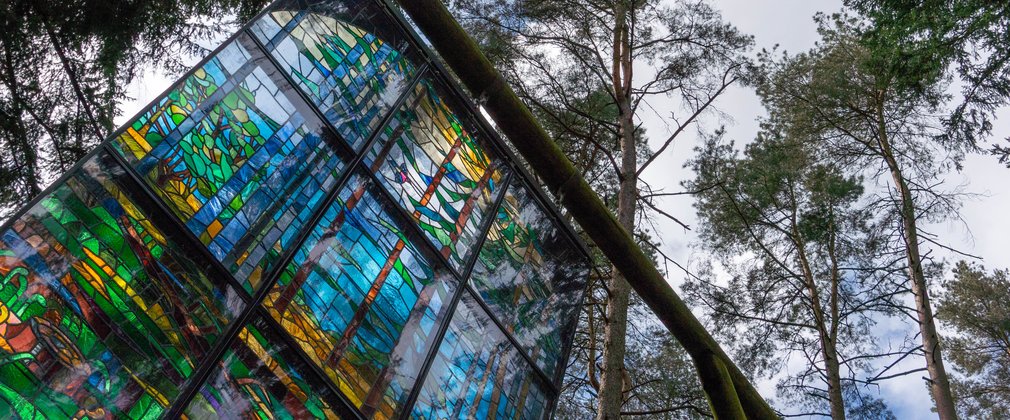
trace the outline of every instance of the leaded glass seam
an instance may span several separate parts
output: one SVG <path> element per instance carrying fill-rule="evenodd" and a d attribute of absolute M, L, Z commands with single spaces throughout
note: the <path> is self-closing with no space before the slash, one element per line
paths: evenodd
<path fill-rule="evenodd" d="M 320 367 L 311 361 L 311 359 L 298 344 L 276 320 L 262 304 L 254 305 L 259 317 L 272 329 L 277 332 L 287 347 L 300 358 L 303 362 L 318 378 L 322 382 L 331 390 L 339 400 L 342 409 L 345 415 L 349 413 L 358 419 L 364 419 L 359 410 L 357 410 L 340 389 L 327 376 Z"/>
<path fill-rule="evenodd" d="M 413 407 L 436 356 L 450 324 L 452 319 L 451 315 L 455 314 L 467 284 L 466 277 L 460 276 L 461 286 L 455 292 L 450 304 L 450 315 L 439 327 L 437 334 L 436 345 L 430 347 L 421 368 L 418 373 L 418 379 L 414 385 L 408 398 L 404 403 L 404 407 Z M 483 233 L 475 245 L 479 250 L 486 238 L 486 234 L 493 222 L 493 217 L 486 217 L 481 226 Z M 492 208 L 496 208 L 504 201 L 505 194 L 500 194 L 495 200 Z M 476 254 L 464 269 L 468 274 L 476 263 Z M 511 181 L 513 172 L 509 171 L 504 175 L 503 184 L 508 185 Z M 401 414 L 400 419 L 405 420 L 410 418 L 410 411 L 404 410 Z M 427 241 L 422 241 L 428 246 L 433 248 L 432 244 Z M 441 253 L 436 252 L 440 257 Z M 448 263 L 447 259 L 444 263 Z"/>
<path fill-rule="evenodd" d="M 537 179 L 526 167 L 521 164 L 522 160 L 507 145 L 507 141 L 501 137 L 500 132 L 491 125 L 482 114 L 473 112 L 481 107 L 472 98 L 465 88 L 461 86 L 458 80 L 447 75 L 455 74 L 451 70 L 447 69 L 441 60 L 437 59 L 438 55 L 423 39 L 403 15 L 389 0 L 375 0 L 383 5 L 389 14 L 393 16 L 399 25 L 401 30 L 407 35 L 413 45 L 420 51 L 420 55 L 431 68 L 431 72 L 449 88 L 457 99 L 464 104 L 462 112 L 467 112 L 469 119 L 480 125 L 480 130 L 490 140 L 495 152 L 501 154 L 510 170 L 520 172 L 520 176 L 550 212 L 554 219 L 558 221 L 574 244 L 578 247 L 587 259 L 591 259 L 591 254 L 587 245 L 579 236 L 574 228 L 563 215 L 557 205 L 549 199 L 537 182 L 531 181 Z M 473 93 L 479 96 L 481 92 Z"/>
<path fill-rule="evenodd" d="M 312 230 L 335 200 L 341 190 L 351 178 L 363 158 L 363 154 L 358 154 L 353 158 L 332 188 L 326 195 L 312 216 L 307 221 L 297 237 L 279 257 L 271 271 L 266 275 L 254 294 L 250 305 L 237 321 L 235 325 L 244 325 L 248 323 L 252 315 L 265 299 L 299 248 L 309 236 Z M 168 413 L 169 418 L 180 415 L 224 355 L 228 346 L 241 332 L 242 328 L 231 328 L 226 335 L 226 343 L 215 348 L 214 357 L 206 360 L 197 371 L 201 376 L 200 385 L 191 387 L 183 396 L 175 401 Z M 268 53 L 256 37 L 249 33 L 249 28 L 243 28 L 238 34 L 247 34 L 257 49 L 265 58 L 264 63 L 271 66 L 297 95 L 302 102 L 319 118 L 325 128 L 337 135 L 329 120 L 321 115 L 319 109 L 306 98 L 304 92 L 295 87 L 288 74 L 281 70 L 274 57 Z M 395 107 L 388 111 L 377 128 L 370 135 L 365 144 L 368 148 L 378 136 L 378 132 L 387 124 L 395 111 Z M 339 389 L 327 376 L 322 374 L 321 379 L 340 396 L 344 395 Z M 426 66 L 421 66 L 409 86 L 414 86 L 426 72 Z M 397 107 L 406 100 L 409 90 L 405 90 L 396 101 Z M 178 217 L 170 217 L 174 222 L 180 225 L 180 229 L 189 231 Z M 358 411 L 344 401 L 340 401 L 357 415 Z M 307 365 L 314 366 L 313 362 L 302 355 Z M 271 6 L 264 14 L 273 10 Z M 233 39 L 239 39 L 237 34 Z M 407 225 L 414 226 L 411 222 Z"/>
<path fill-rule="evenodd" d="M 125 171 L 146 199 L 145 210 L 159 213 L 157 226 L 177 228 L 174 234 L 187 249 L 198 248 L 199 257 L 211 264 L 207 273 L 221 277 L 222 282 L 237 290 L 237 295 L 247 306 L 223 332 L 180 391 L 180 397 L 166 408 L 168 417 L 179 415 L 207 382 L 246 326 L 255 318 L 261 318 L 278 332 L 283 330 L 260 304 L 320 219 L 355 173 L 366 172 L 368 181 L 379 186 L 380 180 L 375 173 L 364 167 L 363 158 L 382 130 L 389 126 L 395 113 L 424 77 L 433 77 L 450 91 L 446 99 L 459 103 L 452 110 L 474 133 L 484 134 L 482 147 L 501 157 L 503 174 L 497 197 L 493 197 L 490 209 L 498 209 L 511 183 L 521 181 L 533 191 L 534 198 L 542 203 L 559 230 L 565 234 L 588 260 L 586 248 L 553 204 L 535 184 L 499 135 L 475 109 L 475 105 L 428 47 L 405 21 L 402 15 L 385 0 L 362 0 L 381 4 L 380 17 L 358 16 L 363 20 L 384 19 L 396 24 L 389 30 L 418 50 L 411 49 L 411 57 L 419 57 L 414 75 L 407 80 L 407 88 L 399 94 L 391 108 L 382 113 L 378 123 L 335 179 L 334 184 L 319 198 L 319 206 L 295 233 L 293 241 L 282 250 L 275 264 L 264 277 L 258 290 L 250 295 L 238 280 L 151 188 L 111 143 L 124 134 L 130 125 L 125 125 L 114 132 L 84 159 L 1 226 L 3 230 L 10 229 L 28 210 L 63 185 L 85 162 L 103 151 L 108 152 Z M 421 238 L 419 246 L 434 255 L 432 264 L 441 264 L 459 285 L 446 302 L 447 316 L 437 322 L 431 343 L 423 357 L 423 363 L 404 406 L 412 406 L 417 398 L 464 294 L 469 293 L 521 357 L 543 383 L 552 407 L 557 403 L 557 382 L 563 373 L 560 368 L 554 380 L 546 380 L 546 375 L 519 344 L 515 336 L 507 330 L 468 281 L 495 217 L 488 215 L 479 221 L 476 240 L 469 255 L 458 269 L 428 240 L 414 218 L 401 206 L 388 190 L 380 186 L 377 195 L 395 208 L 393 216 L 402 219 L 413 236 Z M 293 81 L 251 31 L 251 22 L 234 34 L 183 76 L 182 81 L 190 77 L 244 35 L 248 36 L 265 60 L 259 60 L 259 65 L 279 73 L 277 85 L 294 91 L 298 97 L 289 99 L 302 105 L 320 121 L 324 130 L 339 136 L 337 128 Z M 291 350 L 336 397 L 335 405 L 360 418 L 361 414 L 330 379 L 319 371 L 300 347 L 292 343 L 292 336 L 278 334 Z M 229 89 L 225 86 L 203 100 L 182 124 L 199 121 Z M 226 83 L 238 83 L 257 66 L 255 59 L 248 59 L 231 71 Z M 266 14 L 277 11 L 282 4 L 295 5 L 305 8 L 298 16 L 313 13 L 305 2 L 278 1 L 261 12 L 252 22 L 262 19 Z M 142 109 L 129 121 L 135 121 L 146 113 L 179 84 L 173 84 L 153 103 Z M 566 337 L 569 343 L 561 362 L 565 364 L 571 353 L 570 337 Z M 171 135 L 179 138 L 185 130 L 176 130 Z M 401 417 L 408 417 L 409 410 L 404 410 Z"/>
<path fill-rule="evenodd" d="M 554 380 L 544 373 L 532 360 L 522 347 L 518 346 L 517 341 L 508 331 L 503 328 L 500 320 L 491 315 L 498 329 L 505 335 L 530 366 L 549 387 L 549 391 L 556 395 L 557 393 L 557 386 Z M 471 271 L 477 260 L 480 247 L 487 234 L 493 220 L 493 217 L 488 216 L 481 222 L 480 239 L 473 247 L 473 251 L 469 254 L 466 262 L 464 268 L 457 271 L 457 276 L 463 279 L 468 278 Z M 472 123 L 475 121 L 481 126 L 479 132 L 486 133 L 488 129 L 485 128 L 484 121 L 474 117 L 466 105 L 454 107 L 453 111 L 465 115 L 465 119 Z M 510 183 L 511 175 L 511 171 L 506 171 L 506 176 L 502 181 L 498 192 L 498 196 L 494 198 L 494 205 L 489 208 L 496 209 L 505 195 L 504 191 Z M 427 241 L 421 241 L 431 250 L 445 266 L 452 268 L 453 266 L 431 242 Z M 427 373 L 427 369 L 430 368 L 430 361 L 436 352 L 438 346 L 435 346 L 429 350 L 426 362 L 426 368 L 418 375 L 421 377 Z M 403 218 L 410 220 L 415 220 L 406 210 L 399 206 L 394 206 Z M 389 201 L 398 202 L 387 189 L 379 188 L 383 192 L 379 193 Z M 373 137 L 361 148 L 363 156 L 375 141 L 374 137 L 376 132 L 373 132 Z M 373 171 L 366 169 L 365 171 L 374 183 L 378 184 L 381 182 Z M 498 143 L 485 144 L 490 147 L 493 152 L 500 153 L 503 148 Z M 349 172 L 356 171 L 358 167 L 365 166 L 359 159 L 355 159 Z M 414 223 L 408 223 L 410 229 L 424 237 L 424 232 L 420 232 L 418 226 Z M 410 85 L 411 87 L 416 86 L 423 76 L 419 70 L 416 78 Z M 416 383 L 412 392 L 412 398 L 416 398 L 415 391 L 419 389 L 423 384 Z M 376 131 L 382 130 L 389 122 L 388 118 L 379 125 Z M 439 79 L 445 81 L 445 75 L 435 72 L 434 76 Z M 478 299 L 485 309 L 487 311 L 486 305 L 482 299 Z M 270 56 L 270 60 L 274 62 L 276 66 L 280 66 L 276 62 L 274 57 Z M 403 92 L 406 97 L 411 91 L 409 88 Z M 444 330 L 447 326 L 448 320 L 446 320 L 441 328 Z M 390 111 L 391 114 L 395 113 L 399 105 Z M 461 97 L 456 97 L 449 100 L 459 101 Z M 405 405 L 411 405 L 413 400 L 409 400 Z M 456 87 L 449 84 L 449 89 L 455 89 Z M 324 119 L 324 123 L 330 124 L 329 120 Z M 289 79 L 289 75 L 284 74 L 284 77 Z M 513 165 L 506 164 L 507 168 Z M 461 292 L 457 291 L 457 295 Z M 264 47 L 260 45 L 261 49 Z M 444 337 L 444 331 L 442 333 Z"/>
<path fill-rule="evenodd" d="M 471 120 L 477 122 L 490 139 L 495 149 L 504 156 L 508 166 L 529 188 L 533 193 L 534 199 L 543 204 L 544 208 L 555 222 L 558 228 L 578 250 L 589 266 L 595 271 L 588 247 L 571 226 L 554 203 L 548 199 L 542 188 L 530 180 L 535 179 L 521 163 L 521 161 L 510 148 L 506 146 L 498 131 L 493 128 L 485 119 L 483 115 L 471 115 Z M 446 76 L 452 73 L 445 67 L 442 61 L 434 58 L 438 56 L 407 21 L 400 11 L 387 0 L 379 0 L 391 15 L 395 16 L 401 27 L 434 70 L 436 77 L 442 80 L 447 87 L 455 93 L 456 99 L 465 103 L 466 112 L 477 109 L 477 106 L 456 79 Z M 565 340 L 568 344 L 565 354 L 559 361 L 556 376 L 547 382 L 554 388 L 559 384 L 571 353 L 571 342 L 575 331 L 571 331 Z M 471 276 L 473 268 L 479 256 L 479 251 L 471 254 L 471 262 L 464 274 L 467 279 Z M 502 330 L 512 341 L 517 341 L 510 332 Z M 481 232 L 486 239 L 490 224 Z M 582 294 L 579 306 L 584 302 L 585 294 Z M 479 243 L 475 245 L 478 251 L 483 244 Z M 498 320 L 494 313 L 489 313 L 493 319 Z M 527 356 L 524 350 L 520 348 L 520 352 Z M 578 314 L 573 322 L 578 322 Z M 533 364 L 538 370 L 540 366 Z"/>
<path fill-rule="evenodd" d="M 217 343 L 228 340 L 225 333 L 238 318 L 218 319 L 214 325 L 201 324 L 216 300 L 224 299 L 224 310 L 238 314 L 244 301 L 238 293 L 199 295 L 202 290 L 194 287 L 194 274 L 216 287 L 235 289 L 226 281 L 209 277 L 188 255 L 187 244 L 179 244 L 177 232 L 162 229 L 169 226 L 152 218 L 150 198 L 108 149 L 100 146 L 59 184 L 3 230 L 5 238 L 18 242 L 20 235 L 31 233 L 30 255 L 21 243 L 0 248 L 0 257 L 16 264 L 29 263 L 24 279 L 3 286 L 29 286 L 25 281 L 60 274 L 60 280 L 52 279 L 14 294 L 15 304 L 22 304 L 21 296 L 35 296 L 30 313 L 18 314 L 20 321 L 5 315 L 6 328 L 5 338 L 12 338 L 21 345 L 33 337 L 22 332 L 7 336 L 11 331 L 31 323 L 35 338 L 41 338 L 58 357 L 58 365 L 48 356 L 48 366 L 70 368 L 66 373 L 51 371 L 49 380 L 74 380 L 84 373 L 90 386 L 54 390 L 60 392 L 73 391 L 76 397 L 93 399 L 76 402 L 89 415 L 133 415 L 122 412 L 109 413 L 88 394 L 96 390 L 103 395 L 113 386 L 125 395 L 116 397 L 115 409 L 141 410 L 145 416 L 155 414 L 190 383 L 200 381 L 195 372 L 201 362 L 187 363 L 191 358 L 210 354 Z M 146 362 L 138 366 L 135 358 L 151 357 L 153 351 L 162 356 L 149 362 L 165 365 L 156 378 L 145 372 L 155 365 Z M 131 398 L 137 394 L 152 397 L 141 407 Z M 70 325 L 60 316 L 59 324 L 52 324 L 65 309 L 69 309 Z M 147 381 L 174 387 L 168 389 L 157 386 L 137 387 Z M 36 320 L 32 313 L 46 308 L 46 317 Z M 208 344 L 202 354 L 193 352 L 203 343 Z M 101 358 L 84 358 L 96 351 L 101 351 Z M 215 330 L 219 332 L 213 345 L 208 340 Z M 118 386 L 109 376 L 120 377 Z M 47 330 L 39 335 L 36 325 Z M 123 380 L 124 371 L 132 378 Z M 136 329 L 147 330 L 136 336 Z M 8 289 L 5 299 L 13 297 Z M 40 352 L 47 346 L 35 346 Z M 126 350 L 115 346 L 128 345 Z"/>
<path fill-rule="evenodd" d="M 169 225 L 178 230 L 177 235 L 181 235 L 186 242 L 188 247 L 194 250 L 211 265 L 210 270 L 223 278 L 233 286 L 236 287 L 241 298 L 251 305 L 252 297 L 241 284 L 205 246 L 199 240 L 190 230 L 186 228 L 178 218 L 165 204 L 159 197 L 147 188 L 136 172 L 111 145 L 102 145 L 97 150 L 104 150 L 123 167 L 133 183 L 137 184 L 138 190 L 142 190 L 145 196 L 158 215 L 158 224 Z"/>

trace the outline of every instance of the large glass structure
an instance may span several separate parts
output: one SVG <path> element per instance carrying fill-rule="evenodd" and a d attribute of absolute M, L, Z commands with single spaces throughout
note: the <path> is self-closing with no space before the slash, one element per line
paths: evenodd
<path fill-rule="evenodd" d="M 0 229 L 0 417 L 41 418 L 547 418 L 558 394 L 589 269 L 586 250 L 442 68 L 398 14 L 379 0 L 298 1 L 277 2 L 222 46 Z"/>

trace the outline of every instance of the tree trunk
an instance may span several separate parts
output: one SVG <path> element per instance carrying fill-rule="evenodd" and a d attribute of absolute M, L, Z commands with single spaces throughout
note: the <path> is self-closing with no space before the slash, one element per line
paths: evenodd
<path fill-rule="evenodd" d="M 845 407 L 841 389 L 840 371 L 836 344 L 833 339 L 837 317 L 828 320 L 821 305 L 821 295 L 814 278 L 814 274 L 810 266 L 806 251 L 806 245 L 799 234 L 794 213 L 792 223 L 793 240 L 797 249 L 797 255 L 802 271 L 806 288 L 810 296 L 811 309 L 818 334 L 819 342 L 824 360 L 826 377 L 828 388 L 827 392 L 831 411 L 831 419 L 836 420 L 845 420 Z M 833 303 L 837 301 L 837 290 L 833 287 L 833 294 L 829 297 Z M 833 323 L 829 331 L 829 322 Z M 836 305 L 832 304 L 833 310 Z"/>
<path fill-rule="evenodd" d="M 12 55 L 14 45 L 8 40 L 1 45 L 4 52 L 3 67 L 4 72 L 2 80 L 10 92 L 13 105 L 11 112 L 12 123 L 15 128 L 15 133 L 11 139 L 12 153 L 20 152 L 21 164 L 24 168 L 22 176 L 29 195 L 24 201 L 29 200 L 42 193 L 41 182 L 39 174 L 40 162 L 34 145 L 29 137 L 29 133 L 25 125 L 23 115 L 28 105 L 19 92 L 20 85 L 17 78 L 14 59 Z"/>
<path fill-rule="evenodd" d="M 833 419 L 845 419 L 845 409 L 842 391 L 837 347 L 838 343 L 838 334 L 840 322 L 839 305 L 840 297 L 839 284 L 841 278 L 836 250 L 837 237 L 834 228 L 834 213 L 832 209 L 831 213 L 831 229 L 828 242 L 828 253 L 831 263 L 831 271 L 830 278 L 831 284 L 830 297 L 830 318 L 825 349 L 825 362 L 828 373 L 829 389 L 829 395 Z"/>
<path fill-rule="evenodd" d="M 630 232 L 626 230 L 548 134 L 479 48 L 454 19 L 442 3 L 436 0 L 398 0 L 399 4 L 419 26 L 468 89 L 487 98 L 486 107 L 489 114 L 548 187 L 553 191 L 607 258 L 627 274 L 639 295 L 672 335 L 680 342 L 693 360 L 702 362 L 699 373 L 728 376 L 737 396 L 707 395 L 712 400 L 722 404 L 735 402 L 753 419 L 776 419 L 781 417 L 767 403 L 753 385 L 694 315 L 638 244 Z M 711 364 L 721 365 L 720 372 L 707 371 Z"/>
<path fill-rule="evenodd" d="M 619 110 L 619 138 L 622 154 L 617 216 L 619 224 L 629 232 L 634 232 L 634 228 L 637 193 L 637 157 L 630 94 L 632 65 L 627 23 L 627 11 L 619 0 L 615 5 L 615 22 L 612 70 L 613 91 Z M 626 348 L 627 317 L 630 291 L 630 286 L 616 265 L 612 270 L 613 275 L 607 285 L 606 321 L 603 358 L 604 364 L 600 382 L 598 420 L 618 419 L 623 405 L 624 377 L 624 359 Z"/>
<path fill-rule="evenodd" d="M 882 99 L 876 108 L 877 116 L 879 146 L 900 197 L 899 209 L 901 217 L 909 275 L 911 280 L 911 289 L 915 297 L 916 308 L 927 369 L 930 376 L 929 387 L 935 403 L 940 420 L 949 420 L 958 419 L 950 388 L 949 380 L 943 362 L 939 337 L 935 324 L 928 293 L 928 289 L 923 270 L 917 232 L 916 210 L 912 195 L 889 143 L 883 111 Z"/>

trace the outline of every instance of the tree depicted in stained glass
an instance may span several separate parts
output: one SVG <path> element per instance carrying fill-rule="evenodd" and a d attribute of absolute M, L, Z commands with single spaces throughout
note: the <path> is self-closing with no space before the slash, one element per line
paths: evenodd
<path fill-rule="evenodd" d="M 253 291 L 284 249 L 289 245 L 338 178 L 346 165 L 332 144 L 336 140 L 322 128 L 322 123 L 287 89 L 282 88 L 268 74 L 268 70 L 253 63 L 239 66 L 239 73 L 232 76 L 238 80 L 217 88 L 197 108 L 198 112 L 174 114 L 175 106 L 157 107 L 140 118 L 119 140 L 119 145 L 151 188 L 157 193 L 225 266 L 244 282 L 248 291 Z M 190 81 L 195 74 L 170 95 L 185 98 L 187 86 L 202 84 Z M 136 147 L 141 143 L 132 134 L 144 133 L 153 145 L 150 149 Z M 160 127 L 175 127 L 166 133 Z"/>
<path fill-rule="evenodd" d="M 548 375 L 553 375 L 565 354 L 564 342 L 568 341 L 575 323 L 588 272 L 587 261 L 579 249 L 567 238 L 554 220 L 533 197 L 523 183 L 516 181 L 510 185 L 484 242 L 470 278 L 475 288 L 495 315 L 516 338 L 528 353 Z"/>
<path fill-rule="evenodd" d="M 496 139 L 487 136 L 471 108 L 382 3 L 374 0 L 282 0 L 237 34 L 108 139 L 106 143 L 12 221 L 0 227 L 0 418 L 336 418 L 350 414 L 367 418 L 541 418 L 548 414 L 577 306 L 584 284 L 585 260 L 554 218 L 512 172 Z"/>
<path fill-rule="evenodd" d="M 399 411 L 415 380 L 426 349 L 434 345 L 434 329 L 449 309 L 446 304 L 457 284 L 443 271 L 432 264 L 430 256 L 419 250 L 396 216 L 365 177 L 356 175 L 339 195 L 334 205 L 327 210 L 263 304 L 310 357 L 367 417 L 391 418 Z"/>
<path fill-rule="evenodd" d="M 492 419 L 543 419 L 547 404 L 547 398 L 543 386 L 526 361 L 489 318 L 473 296 L 465 293 L 458 305 L 419 394 L 411 413 L 412 417 L 423 419 L 464 419 L 469 418 Z"/>
<path fill-rule="evenodd" d="M 382 184 L 414 218 L 431 241 L 456 269 L 461 268 L 475 247 L 480 235 L 480 223 L 492 207 L 505 171 L 500 160 L 492 156 L 485 146 L 471 134 L 439 93 L 442 89 L 426 80 L 418 84 L 407 101 L 381 133 L 379 140 L 365 158 L 365 161 L 381 180 Z"/>
<path fill-rule="evenodd" d="M 219 97 L 234 86 L 233 77 L 241 77 L 253 67 L 249 65 L 250 53 L 239 42 L 229 42 L 218 54 L 196 69 L 162 97 L 158 99 L 142 114 L 129 123 L 114 143 L 125 155 L 134 159 L 143 159 L 155 148 L 160 146 L 166 138 L 188 132 L 193 128 L 194 120 L 204 113 L 204 103 L 213 97 Z"/>
<path fill-rule="evenodd" d="M 353 148 L 358 149 L 375 129 L 408 86 L 414 72 L 414 67 L 403 53 L 407 43 L 396 45 L 386 42 L 371 32 L 353 24 L 350 19 L 346 21 L 323 14 L 304 10 L 299 12 L 279 11 L 268 13 L 254 23 L 253 32 L 292 79 L 297 87 L 302 89 L 339 133 Z M 354 9 L 345 12 L 329 10 L 336 13 L 346 13 L 348 17 L 365 14 L 375 3 L 362 2 L 349 7 Z M 376 19 L 383 16 L 373 12 Z"/>
<path fill-rule="evenodd" d="M 204 264 L 193 259 L 157 228 L 132 198 L 130 188 L 122 184 L 123 169 L 110 162 L 110 156 L 98 154 L 0 234 L 0 416 L 30 418 L 155 418 L 171 403 L 243 305 L 234 290 L 202 272 Z"/>
<path fill-rule="evenodd" d="M 284 418 L 318 418 L 335 419 L 339 416 L 329 403 L 334 397 L 327 387 L 319 381 L 300 358 L 293 353 L 264 321 L 257 319 L 242 330 L 226 352 L 218 367 L 199 391 L 186 409 L 186 417 L 193 419 L 216 418 L 242 418 L 261 419 Z"/>

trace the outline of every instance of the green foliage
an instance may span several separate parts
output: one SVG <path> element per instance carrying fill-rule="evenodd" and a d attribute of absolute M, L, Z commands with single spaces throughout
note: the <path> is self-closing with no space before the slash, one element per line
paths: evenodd
<path fill-rule="evenodd" d="M 710 314 L 714 331 L 732 343 L 743 369 L 757 376 L 774 376 L 785 369 L 790 358 L 799 357 L 808 361 L 798 373 L 779 380 L 779 395 L 793 406 L 826 413 L 828 368 L 822 355 L 834 350 L 841 361 L 841 386 L 850 412 L 860 407 L 859 401 L 875 399 L 860 393 L 855 381 L 871 367 L 867 363 L 876 347 L 870 330 L 879 315 L 893 315 L 894 291 L 901 286 L 879 273 L 887 269 L 886 262 L 878 260 L 880 236 L 872 213 L 863 207 L 863 180 L 847 174 L 797 127 L 765 124 L 763 132 L 739 154 L 719 133 L 709 138 L 690 164 L 697 177 L 685 183 L 687 189 L 700 191 L 697 202 L 701 245 L 715 256 L 717 264 L 702 265 L 699 276 L 688 280 L 684 287 L 687 297 Z M 718 271 L 729 275 L 725 282 L 716 279 Z"/>
<path fill-rule="evenodd" d="M 964 147 L 974 149 L 992 133 L 992 123 L 1000 108 L 1010 103 L 1010 51 L 1006 47 L 1010 42 L 1010 3 L 1002 1 L 978 0 L 846 0 L 847 4 L 866 15 L 873 22 L 866 30 L 867 38 L 876 54 L 900 54 L 900 59 L 891 61 L 905 74 L 956 75 L 962 82 L 961 99 L 944 120 L 947 131 L 941 135 L 962 142 Z M 996 144 L 989 152 L 999 156 L 1000 162 L 1010 166 L 1010 148 Z"/>
<path fill-rule="evenodd" d="M 926 364 L 931 378 L 930 389 L 944 418 L 955 415 L 941 354 L 933 353 L 939 338 L 930 312 L 927 269 L 931 263 L 928 243 L 938 243 L 918 228 L 922 222 L 945 222 L 956 216 L 960 207 L 959 192 L 943 190 L 940 174 L 951 169 L 959 169 L 966 153 L 975 147 L 964 132 L 950 131 L 940 123 L 950 99 L 946 92 L 949 82 L 945 74 L 928 65 L 922 72 L 908 66 L 908 52 L 899 42 L 884 36 L 874 36 L 862 19 L 842 15 L 822 16 L 818 18 L 822 41 L 810 51 L 793 57 L 773 58 L 767 52 L 762 58 L 763 77 L 757 82 L 758 92 L 770 113 L 770 121 L 805 134 L 824 153 L 849 173 L 864 175 L 885 188 L 873 190 L 869 200 L 870 211 L 880 216 L 880 258 L 892 257 L 896 266 L 890 269 L 899 282 L 902 270 L 907 273 L 908 290 L 919 297 L 922 303 L 907 310 L 901 305 L 892 305 L 918 323 L 923 348 L 929 349 Z"/>
<path fill-rule="evenodd" d="M 957 263 L 953 271 L 953 277 L 944 283 L 944 292 L 939 298 L 937 318 L 957 333 L 945 341 L 948 357 L 964 376 L 953 380 L 953 390 L 958 401 L 958 408 L 963 418 L 1010 418 L 1010 332 L 1010 270 L 994 270 L 990 273 L 981 266 L 962 261 Z"/>
<path fill-rule="evenodd" d="M 621 414 L 628 416 L 635 415 L 658 419 L 697 419 L 710 417 L 709 409 L 691 360 L 683 349 L 641 301 L 633 297 L 629 316 L 628 347 L 624 365 L 628 372 L 627 380 L 634 381 L 628 388 Z M 588 314 L 583 312 L 574 345 L 573 354 L 567 370 L 562 392 L 555 417 L 562 419 L 580 419 L 591 418 L 596 415 L 596 390 L 588 375 L 589 370 L 586 364 L 589 357 L 590 334 L 592 330 L 588 328 Z M 595 331 L 597 347 L 603 341 L 603 332 L 601 327 Z M 602 325 L 601 311 L 597 310 L 592 313 L 596 317 L 594 325 Z M 600 364 L 601 355 L 597 350 L 595 363 Z"/>
<path fill-rule="evenodd" d="M 39 193 L 46 184 L 65 171 L 98 143 L 111 130 L 127 85 L 142 71 L 158 68 L 175 74 L 185 70 L 193 57 L 208 53 L 201 43 L 220 38 L 234 29 L 236 20 L 249 19 L 267 0 L 107 0 L 55 1 L 11 0 L 0 4 L 0 80 L 0 156 L 0 186 L 0 218 Z"/>

